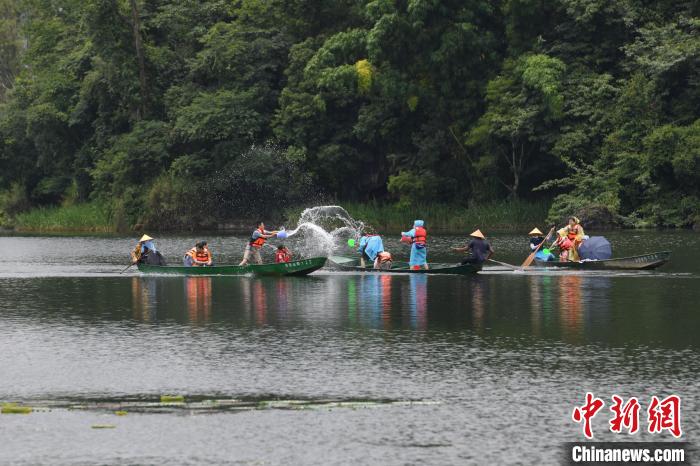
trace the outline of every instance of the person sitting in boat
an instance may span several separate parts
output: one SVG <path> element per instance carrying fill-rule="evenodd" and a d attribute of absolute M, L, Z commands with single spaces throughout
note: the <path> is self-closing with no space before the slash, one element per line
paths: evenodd
<path fill-rule="evenodd" d="M 364 268 L 366 265 L 366 261 L 373 263 L 379 253 L 384 251 L 383 242 L 380 235 L 365 233 L 360 239 L 357 251 L 360 255 L 360 265 Z"/>
<path fill-rule="evenodd" d="M 535 251 L 544 240 L 544 235 L 539 229 L 535 227 L 529 233 L 529 240 L 530 252 Z"/>
<path fill-rule="evenodd" d="M 390 253 L 386 251 L 381 251 L 383 252 L 378 253 L 374 261 L 374 269 L 381 270 L 390 270 L 392 266 L 392 261 L 393 263 L 392 257 Z"/>
<path fill-rule="evenodd" d="M 493 248 L 479 229 L 478 229 L 470 234 L 471 240 L 467 246 L 458 248 L 451 248 L 457 252 L 468 253 L 469 255 L 461 261 L 461 265 L 472 264 L 481 264 L 492 257 L 495 253 Z"/>
<path fill-rule="evenodd" d="M 247 265 L 251 258 L 257 264 L 262 264 L 262 259 L 260 253 L 260 251 L 266 242 L 266 240 L 275 236 L 279 232 L 275 231 L 267 231 L 263 222 L 261 221 L 256 223 L 257 227 L 252 234 L 246 246 L 243 258 L 239 265 L 240 266 Z"/>
<path fill-rule="evenodd" d="M 130 252 L 132 263 L 134 264 L 139 263 L 151 265 L 166 265 L 166 262 L 160 252 L 158 252 L 153 242 L 154 238 L 144 234 L 137 243 L 134 249 Z"/>
<path fill-rule="evenodd" d="M 579 261 L 578 249 L 584 240 L 585 233 L 580 224 L 580 221 L 577 217 L 573 216 L 568 219 L 568 225 L 557 231 L 558 237 L 554 244 L 560 248 L 560 261 Z"/>
<path fill-rule="evenodd" d="M 183 259 L 184 265 L 188 267 L 193 266 L 212 266 L 213 262 L 212 254 L 210 252 L 206 241 L 200 241 L 191 249 L 186 253 Z"/>
<path fill-rule="evenodd" d="M 529 232 L 529 244 L 531 252 L 537 250 L 535 255 L 535 259 L 541 261 L 548 261 L 556 259 L 554 255 L 547 248 L 546 250 L 545 245 L 539 246 L 544 242 L 545 238 L 543 233 L 539 229 L 535 227 L 532 231 Z"/>
<path fill-rule="evenodd" d="M 401 233 L 402 237 L 406 237 L 411 239 L 411 250 L 409 262 L 410 268 L 413 270 L 417 270 L 421 268 L 429 269 L 427 261 L 427 232 L 424 226 L 424 220 L 415 220 L 414 223 L 413 229 Z"/>
<path fill-rule="evenodd" d="M 288 248 L 281 244 L 279 244 L 275 253 L 275 263 L 287 263 L 291 262 L 292 257 L 292 253 Z"/>

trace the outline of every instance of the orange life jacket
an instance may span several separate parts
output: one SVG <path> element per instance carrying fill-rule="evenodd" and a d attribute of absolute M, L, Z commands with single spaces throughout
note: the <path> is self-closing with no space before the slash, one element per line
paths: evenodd
<path fill-rule="evenodd" d="M 412 241 L 415 244 L 421 245 L 425 245 L 427 240 L 427 232 L 425 228 L 423 227 L 415 227 L 415 234 Z"/>
<path fill-rule="evenodd" d="M 249 245 L 254 247 L 258 249 L 262 248 L 266 241 L 266 239 L 261 236 L 259 236 L 256 240 L 251 234 L 251 237 L 249 241 Z M 258 231 L 263 235 L 265 231 L 261 228 L 259 228 L 254 231 Z"/>
<path fill-rule="evenodd" d="M 567 235 L 568 239 L 573 240 L 571 241 L 575 240 L 578 235 L 579 231 L 579 226 L 578 224 L 572 227 L 567 227 Z"/>
<path fill-rule="evenodd" d="M 278 249 L 275 253 L 275 262 L 278 263 L 287 263 L 291 261 L 291 254 L 289 250 L 285 248 L 281 250 Z"/>
<path fill-rule="evenodd" d="M 187 254 L 193 259 L 198 262 L 202 262 L 205 263 L 210 261 L 211 255 L 209 251 L 206 247 L 199 252 L 196 247 L 189 250 Z"/>

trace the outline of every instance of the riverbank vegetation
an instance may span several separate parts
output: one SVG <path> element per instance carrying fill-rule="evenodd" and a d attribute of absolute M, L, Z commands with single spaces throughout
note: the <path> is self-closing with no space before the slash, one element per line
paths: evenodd
<path fill-rule="evenodd" d="M 366 215 L 399 226 L 416 216 L 416 206 L 436 209 L 447 225 L 455 215 L 454 206 L 476 206 L 489 215 L 509 215 L 505 200 L 523 200 L 533 205 L 551 204 L 550 222 L 575 213 L 591 224 L 685 227 L 700 223 L 700 10 L 700 3 L 683 0 L 660 2 L 621 0 L 582 2 L 575 0 L 362 1 L 250 0 L 64 0 L 60 2 L 0 0 L 0 220 L 7 224 L 42 224 L 41 215 L 69 225 L 83 208 L 89 224 L 134 228 L 175 228 L 223 223 L 230 219 L 277 215 L 292 207 L 332 199 L 358 207 L 370 202 Z M 498 224 L 521 221 L 505 217 Z"/>

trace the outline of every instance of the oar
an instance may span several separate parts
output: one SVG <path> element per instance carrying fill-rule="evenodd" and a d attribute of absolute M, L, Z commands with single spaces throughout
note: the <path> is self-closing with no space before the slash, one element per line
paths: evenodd
<path fill-rule="evenodd" d="M 519 269 L 519 267 L 514 265 L 499 261 L 491 259 L 488 259 L 488 261 L 499 265 L 504 266 L 508 268 L 515 269 Z"/>
<path fill-rule="evenodd" d="M 537 247 L 526 259 L 521 266 L 523 268 L 527 267 L 532 263 L 534 259 L 536 254 L 542 246 L 542 245 L 546 243 L 551 235 L 554 231 L 556 227 L 554 226 L 553 225 L 549 232 L 545 238 Z"/>
<path fill-rule="evenodd" d="M 126 271 L 130 268 L 135 264 L 135 263 L 136 262 L 132 263 L 121 271 L 120 274 L 124 273 Z"/>

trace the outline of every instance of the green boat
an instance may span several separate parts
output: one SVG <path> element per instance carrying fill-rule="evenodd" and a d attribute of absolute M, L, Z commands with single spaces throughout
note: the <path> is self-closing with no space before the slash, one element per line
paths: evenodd
<path fill-rule="evenodd" d="M 360 267 L 360 259 L 342 256 L 331 256 L 328 261 L 337 269 L 347 271 L 394 273 L 417 274 L 436 274 L 467 275 L 474 274 L 482 269 L 482 265 L 468 264 L 463 265 L 459 264 L 429 263 L 429 269 L 412 270 L 407 262 L 392 262 L 392 269 L 384 270 L 374 269 L 372 264 L 369 264 L 364 267 Z"/>
<path fill-rule="evenodd" d="M 671 252 L 666 251 L 622 258 L 599 260 L 586 260 L 578 262 L 574 261 L 561 262 L 557 261 L 535 261 L 538 266 L 562 268 L 582 270 L 649 270 L 657 268 L 667 263 L 670 259 Z"/>
<path fill-rule="evenodd" d="M 139 271 L 144 273 L 155 274 L 165 274 L 195 276 L 236 275 L 279 276 L 300 276 L 307 275 L 321 268 L 325 265 L 327 257 L 316 257 L 314 258 L 305 259 L 284 263 L 272 263 L 259 265 L 251 264 L 242 266 L 234 265 L 225 265 L 206 267 L 161 266 L 142 264 L 137 264 Z"/>

